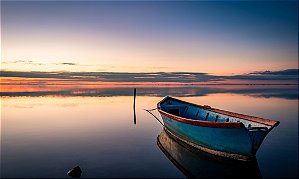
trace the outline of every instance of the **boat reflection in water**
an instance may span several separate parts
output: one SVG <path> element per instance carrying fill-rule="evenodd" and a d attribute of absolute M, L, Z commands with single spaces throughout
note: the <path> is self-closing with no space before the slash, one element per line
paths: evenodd
<path fill-rule="evenodd" d="M 210 154 L 199 150 L 185 143 L 178 138 L 172 135 L 164 128 L 160 134 L 157 138 L 157 142 L 158 146 L 167 157 L 186 177 L 190 178 L 197 177 L 195 178 L 204 177 L 210 177 L 215 178 L 215 177 L 252 178 L 262 178 L 258 165 L 256 158 L 251 161 L 239 161 L 228 159 Z"/>

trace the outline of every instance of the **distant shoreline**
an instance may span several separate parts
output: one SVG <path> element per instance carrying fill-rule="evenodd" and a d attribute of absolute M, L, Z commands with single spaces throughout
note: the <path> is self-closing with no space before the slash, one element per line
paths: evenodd
<path fill-rule="evenodd" d="M 209 86 L 224 85 L 233 86 L 237 85 L 252 86 L 257 86 L 261 85 L 265 86 L 265 85 L 269 86 L 286 85 L 296 85 L 298 86 L 299 84 L 196 84 L 180 83 L 172 84 L 157 82 L 158 83 L 160 84 L 155 84 L 156 82 L 151 82 L 151 84 L 143 84 L 139 83 L 131 84 L 125 83 L 121 84 L 119 83 L 111 82 L 110 85 L 115 85 L 117 86 L 126 85 L 130 86 L 128 85 L 158 85 L 156 86 L 163 85 L 181 85 L 200 86 Z M 103 84 L 2 84 L 0 83 L 1 86 L 8 85 L 13 85 L 24 86 L 29 85 L 33 86 L 38 85 L 43 86 L 41 85 L 45 86 L 66 85 L 78 85 L 82 86 L 97 85 L 102 86 L 107 85 L 107 83 Z"/>

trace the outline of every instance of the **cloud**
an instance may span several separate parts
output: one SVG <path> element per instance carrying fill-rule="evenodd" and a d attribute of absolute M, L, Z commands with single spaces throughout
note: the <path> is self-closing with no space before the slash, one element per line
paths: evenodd
<path fill-rule="evenodd" d="M 1 63 L 5 64 L 9 64 L 22 63 L 30 63 L 34 61 L 28 60 L 16 60 L 14 61 L 5 61 Z"/>
<path fill-rule="evenodd" d="M 227 77 L 228 79 L 232 79 L 251 80 L 269 80 L 280 81 L 293 80 L 297 80 L 298 82 L 298 69 L 286 69 L 288 70 L 274 71 L 260 71 L 254 72 L 247 74 L 242 75 L 238 75 Z"/>
<path fill-rule="evenodd" d="M 4 64 L 22 64 L 37 65 L 50 65 L 48 64 L 57 65 L 78 65 L 80 64 L 69 62 L 53 63 L 38 63 L 31 60 L 16 60 L 14 61 L 5 61 L 1 63 Z M 86 65 L 81 65 L 84 66 Z"/>
<path fill-rule="evenodd" d="M 164 72 L 150 73 L 127 73 L 105 72 L 43 72 L 33 71 L 29 72 L 11 71 L 1 71 L 1 77 L 10 77 L 33 78 L 48 78 L 69 80 L 88 81 L 92 81 L 96 82 L 100 81 L 105 82 L 200 82 L 206 82 L 216 80 L 218 79 L 218 77 L 209 75 L 205 73 L 196 73 L 176 72 L 168 73 Z"/>
<path fill-rule="evenodd" d="M 37 63 L 30 60 L 16 60 L 14 61 L 5 61 L 1 63 L 4 64 L 23 64 L 38 65 L 47 65 L 42 63 Z"/>
<path fill-rule="evenodd" d="M 288 70 L 276 71 L 268 71 L 256 72 L 248 73 L 251 75 L 283 75 L 292 76 L 296 75 L 298 76 L 299 69 L 286 69 Z"/>
<path fill-rule="evenodd" d="M 45 72 L 33 71 L 29 72 L 13 71 L 1 71 L 1 77 L 10 77 L 33 78 L 47 78 L 69 80 L 75 81 L 96 82 L 181 82 L 185 83 L 204 82 L 214 82 L 216 81 L 220 82 L 226 80 L 238 80 L 263 81 L 293 81 L 293 83 L 298 83 L 298 69 L 287 69 L 289 70 L 277 71 L 253 72 L 248 74 L 228 76 L 217 76 L 204 73 L 175 72 L 166 72 L 144 73 L 129 73 L 121 72 L 123 73 L 111 72 Z M 69 65 L 74 65 L 76 64 L 70 63 Z"/>
<path fill-rule="evenodd" d="M 66 62 L 61 63 L 57 64 L 58 65 L 79 65 L 75 63 Z"/>

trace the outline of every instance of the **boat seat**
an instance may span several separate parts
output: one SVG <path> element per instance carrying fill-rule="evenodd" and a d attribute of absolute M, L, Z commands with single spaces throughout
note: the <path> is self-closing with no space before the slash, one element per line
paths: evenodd
<path fill-rule="evenodd" d="M 162 105 L 161 108 L 167 112 L 171 114 L 178 115 L 179 115 L 185 111 L 186 105 L 176 104 L 165 104 L 167 105 Z"/>
<path fill-rule="evenodd" d="M 216 123 L 219 117 L 217 114 L 215 121 Z"/>
<path fill-rule="evenodd" d="M 205 119 L 207 122 L 209 115 L 209 113 L 207 113 Z"/>
<path fill-rule="evenodd" d="M 192 119 L 197 119 L 199 112 L 199 111 L 196 107 L 192 106 L 187 106 L 187 107 L 183 113 L 182 115 L 185 117 Z"/>
<path fill-rule="evenodd" d="M 168 113 L 175 115 L 179 115 L 178 116 L 180 115 L 179 109 L 175 108 L 174 109 L 170 109 L 169 108 Z"/>
<path fill-rule="evenodd" d="M 165 104 L 167 105 L 162 105 L 162 107 L 168 108 L 181 107 L 186 107 L 186 105 L 176 104 Z"/>
<path fill-rule="evenodd" d="M 266 127 L 250 127 L 252 126 L 246 128 L 250 131 L 255 130 L 268 130 L 268 128 Z"/>
<path fill-rule="evenodd" d="M 198 110 L 195 116 L 195 118 L 197 118 L 199 113 L 199 110 Z"/>
<path fill-rule="evenodd" d="M 163 105 L 160 107 L 164 110 L 173 109 L 182 109 L 186 107 L 185 105 L 178 105 L 172 104 L 170 105 Z"/>

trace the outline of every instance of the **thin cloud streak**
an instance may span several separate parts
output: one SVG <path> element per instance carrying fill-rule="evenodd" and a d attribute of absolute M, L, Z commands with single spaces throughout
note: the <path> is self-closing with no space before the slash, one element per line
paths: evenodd
<path fill-rule="evenodd" d="M 114 70 L 119 68 L 126 69 L 139 69 L 143 67 L 141 66 L 119 66 L 103 64 L 83 64 L 59 60 L 63 62 L 42 63 L 29 60 L 15 60 L 13 61 L 3 61 L 2 64 L 9 65 L 15 65 L 13 64 L 23 65 L 38 66 L 43 65 L 43 66 L 47 65 L 62 66 L 60 67 L 69 66 L 88 67 L 95 67 L 94 70 L 95 71 L 114 71 Z M 168 67 L 162 66 L 149 66 L 147 67 L 155 71 L 161 71 L 167 69 L 168 69 Z M 85 71 L 94 71 L 89 69 Z M 8 69 L 7 71 L 9 71 Z M 34 72 L 33 70 L 32 72 Z"/>
<path fill-rule="evenodd" d="M 57 65 L 77 65 L 79 64 L 67 62 L 62 62 L 64 63 L 60 63 Z"/>
<path fill-rule="evenodd" d="M 35 65 L 50 65 L 48 64 L 57 65 L 78 65 L 80 64 L 69 62 L 53 63 L 41 63 L 35 62 L 31 60 L 17 60 L 13 61 L 5 61 L 1 63 L 4 64 L 20 64 Z"/>
<path fill-rule="evenodd" d="M 38 63 L 31 60 L 16 60 L 14 61 L 5 61 L 1 63 L 4 64 L 22 64 L 37 65 L 47 65 L 43 63 Z"/>

